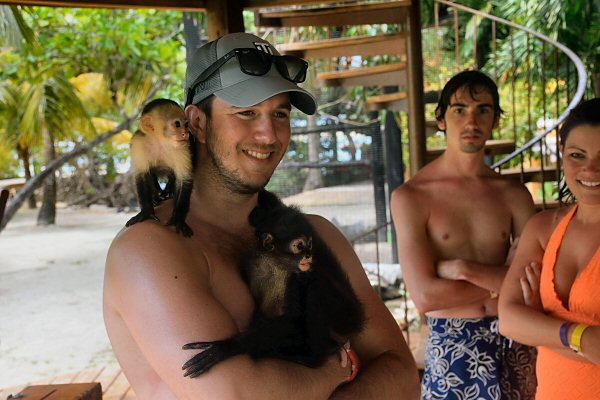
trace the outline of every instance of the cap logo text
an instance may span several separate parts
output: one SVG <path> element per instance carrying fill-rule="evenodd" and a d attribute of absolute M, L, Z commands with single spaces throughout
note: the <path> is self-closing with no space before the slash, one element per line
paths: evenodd
<path fill-rule="evenodd" d="M 254 42 L 255 47 L 260 51 L 264 52 L 271 55 L 275 55 L 274 54 L 269 44 L 267 43 L 260 43 Z"/>

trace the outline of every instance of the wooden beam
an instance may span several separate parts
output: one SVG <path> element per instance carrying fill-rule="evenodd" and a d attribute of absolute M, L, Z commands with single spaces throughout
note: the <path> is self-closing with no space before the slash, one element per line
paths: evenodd
<path fill-rule="evenodd" d="M 367 101 L 366 107 L 367 111 L 389 110 L 392 111 L 407 111 L 407 92 L 395 92 L 393 93 L 388 93 L 367 97 L 366 101 Z"/>
<path fill-rule="evenodd" d="M 426 137 L 424 96 L 423 73 L 422 43 L 421 34 L 420 2 L 415 1 L 410 8 L 409 17 L 408 68 L 408 90 L 409 94 L 408 101 L 408 124 L 410 147 L 410 175 L 414 176 L 418 170 L 426 164 Z"/>
<path fill-rule="evenodd" d="M 243 8 L 238 0 L 206 0 L 207 11 L 206 9 L 209 40 L 214 40 L 227 34 L 235 32 L 244 32 Z"/>
<path fill-rule="evenodd" d="M 114 0 L 97 1 L 75 0 L 0 0 L 0 4 L 34 6 L 61 7 L 88 8 L 110 8 L 123 9 L 138 8 L 161 9 L 189 11 L 206 11 L 206 0 Z"/>
<path fill-rule="evenodd" d="M 406 63 L 395 63 L 393 64 L 383 64 L 371 67 L 358 68 L 354 68 L 346 70 L 318 73 L 316 79 L 316 85 L 320 87 L 343 86 L 385 86 L 391 83 L 398 85 L 405 85 L 406 81 Z"/>
<path fill-rule="evenodd" d="M 392 34 L 371 36 L 349 37 L 334 39 L 300 42 L 294 42 L 276 45 L 278 50 L 281 54 L 289 54 L 298 56 L 302 58 L 324 58 L 359 55 L 362 56 L 371 56 L 385 54 L 404 54 L 406 50 L 406 33 L 396 33 Z"/>
<path fill-rule="evenodd" d="M 257 26 L 274 27 L 322 26 L 327 26 L 379 24 L 405 24 L 411 3 L 411 0 L 402 0 L 390 2 L 343 6 L 344 5 L 332 6 L 325 8 L 318 8 L 270 12 L 255 12 L 255 22 Z"/>
<path fill-rule="evenodd" d="M 244 8 L 251 8 L 258 9 L 256 8 L 279 7 L 299 5 L 307 5 L 311 4 L 315 5 L 324 3 L 324 0 L 243 0 L 241 2 Z M 338 0 L 337 3 L 349 2 L 353 2 L 356 0 Z"/>
<path fill-rule="evenodd" d="M 513 140 L 507 139 L 491 139 L 486 141 L 485 147 L 484 151 L 485 155 L 492 156 L 508 154 L 514 151 L 516 146 Z M 432 148 L 427 150 L 427 156 L 428 162 L 434 159 L 440 155 L 446 150 L 446 146 Z"/>

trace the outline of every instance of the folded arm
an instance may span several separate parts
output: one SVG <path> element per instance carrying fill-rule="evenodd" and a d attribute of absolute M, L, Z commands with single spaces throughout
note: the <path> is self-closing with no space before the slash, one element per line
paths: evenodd
<path fill-rule="evenodd" d="M 431 247 L 427 233 L 428 212 L 423 207 L 419 207 L 419 200 L 408 190 L 397 190 L 392 193 L 391 208 L 396 230 L 399 260 L 402 267 L 403 275 L 412 299 L 419 311 L 423 313 L 456 307 L 489 298 L 489 291 L 465 280 L 447 279 L 439 275 L 437 268 L 440 260 L 436 260 L 435 253 Z"/>
<path fill-rule="evenodd" d="M 363 400 L 396 398 L 409 399 L 418 399 L 420 395 L 419 379 L 414 359 L 395 320 L 368 280 L 361 263 L 348 241 L 331 223 L 320 217 L 311 216 L 311 222 L 319 232 L 321 237 L 325 239 L 349 277 L 354 290 L 364 306 L 366 321 L 364 329 L 358 336 L 350 339 L 350 343 L 360 362 L 359 372 L 355 380 L 338 388 L 331 398 L 336 400 L 351 399 L 359 399 Z"/>
<path fill-rule="evenodd" d="M 552 232 L 554 218 L 551 211 L 539 214 L 533 217 L 527 225 L 520 240 L 516 254 L 503 284 L 499 301 L 499 310 L 500 332 L 504 335 L 519 342 L 532 346 L 542 346 L 547 347 L 568 357 L 581 361 L 585 360 L 598 364 L 600 360 L 600 327 L 590 327 L 582 337 L 582 348 L 584 357 L 577 355 L 571 350 L 565 347 L 560 340 L 560 329 L 562 324 L 568 321 L 548 315 L 541 308 L 536 291 L 540 286 L 535 284 L 538 273 L 534 270 L 541 265 L 546 244 Z M 567 333 L 567 338 L 571 337 L 575 325 L 572 325 Z"/>
<path fill-rule="evenodd" d="M 218 364 L 201 377 L 194 379 L 184 377 L 181 367 L 194 353 L 180 349 L 184 343 L 198 341 L 210 341 L 231 337 L 239 331 L 236 321 L 214 294 L 206 260 L 193 259 L 182 245 L 179 238 L 173 239 L 173 234 L 161 227 L 148 224 L 139 224 L 130 228 L 114 241 L 108 256 L 105 283 L 105 305 L 114 309 L 121 317 L 144 358 L 179 399 L 306 399 L 325 399 L 349 376 L 349 367 L 342 368 L 337 355 L 332 356 L 321 368 L 313 369 L 289 362 L 274 359 L 254 360 L 245 355 L 235 356 Z"/>

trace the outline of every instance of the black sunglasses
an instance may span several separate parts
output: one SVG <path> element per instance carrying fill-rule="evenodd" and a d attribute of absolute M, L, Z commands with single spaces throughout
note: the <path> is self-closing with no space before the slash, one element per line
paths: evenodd
<path fill-rule="evenodd" d="M 232 50 L 220 58 L 208 67 L 192 84 L 188 89 L 186 101 L 186 105 L 192 104 L 195 89 L 201 82 L 205 81 L 209 78 L 231 58 L 236 57 L 241 71 L 246 74 L 254 76 L 261 76 L 267 74 L 274 62 L 277 69 L 283 78 L 295 83 L 302 83 L 306 78 L 306 74 L 308 67 L 308 63 L 304 60 L 300 58 L 292 56 L 280 56 L 272 55 L 260 50 L 249 48 L 238 48 Z"/>

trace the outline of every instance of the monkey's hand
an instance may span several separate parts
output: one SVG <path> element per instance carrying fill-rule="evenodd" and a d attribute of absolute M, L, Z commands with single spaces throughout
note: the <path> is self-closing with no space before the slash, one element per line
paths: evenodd
<path fill-rule="evenodd" d="M 128 227 L 137 223 L 145 220 L 150 219 L 157 221 L 159 221 L 159 220 L 153 212 L 154 211 L 150 212 L 140 211 L 139 213 L 127 221 L 126 226 Z"/>
<path fill-rule="evenodd" d="M 185 370 L 184 376 L 188 376 L 191 378 L 196 378 L 209 370 L 214 365 L 226 359 L 239 353 L 239 350 L 236 350 L 235 342 L 234 338 L 227 340 L 209 342 L 200 342 L 188 343 L 181 348 L 185 350 L 194 349 L 204 350 L 197 354 L 190 359 L 182 366 L 182 370 Z"/>

